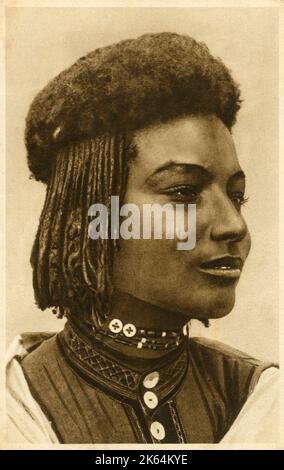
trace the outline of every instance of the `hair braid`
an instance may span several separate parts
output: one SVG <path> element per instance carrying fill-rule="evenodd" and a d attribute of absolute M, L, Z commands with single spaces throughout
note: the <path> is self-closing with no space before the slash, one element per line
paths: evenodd
<path fill-rule="evenodd" d="M 118 195 L 121 201 L 125 194 L 128 166 L 129 137 L 123 134 L 105 134 L 95 138 L 71 143 L 55 155 L 50 178 L 47 188 L 46 198 L 31 256 L 31 262 L 33 269 L 33 281 L 36 303 L 43 310 L 49 307 L 62 307 L 67 309 L 74 318 L 80 313 L 84 321 L 100 324 L 106 320 L 113 290 L 112 279 L 113 257 L 118 240 L 106 239 L 92 240 L 88 235 L 88 227 L 89 223 L 88 212 L 90 206 L 95 203 L 103 203 L 110 210 L 111 195 Z"/>

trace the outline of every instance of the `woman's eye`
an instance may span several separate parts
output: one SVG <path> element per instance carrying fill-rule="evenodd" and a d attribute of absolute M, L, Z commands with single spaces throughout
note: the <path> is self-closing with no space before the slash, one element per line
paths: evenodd
<path fill-rule="evenodd" d="M 164 194 L 171 196 L 172 199 L 179 201 L 196 202 L 197 199 L 199 195 L 199 191 L 195 188 L 191 186 L 184 185 L 184 186 L 173 187 L 166 190 Z"/>
<path fill-rule="evenodd" d="M 235 192 L 230 195 L 231 200 L 239 207 L 245 204 L 248 200 L 247 196 L 246 198 L 243 192 Z"/>

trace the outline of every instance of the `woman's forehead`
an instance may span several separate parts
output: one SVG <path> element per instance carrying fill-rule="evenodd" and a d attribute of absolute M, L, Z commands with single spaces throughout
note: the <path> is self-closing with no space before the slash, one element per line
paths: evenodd
<path fill-rule="evenodd" d="M 233 140 L 229 131 L 219 118 L 212 115 L 206 116 L 187 116 L 168 123 L 162 124 L 138 131 L 135 136 L 135 141 L 137 148 L 137 158 L 133 163 L 132 171 L 140 174 L 140 177 L 148 177 L 153 173 L 166 166 L 171 162 L 175 163 L 175 169 L 178 169 L 179 164 L 184 167 L 186 165 L 197 165 L 202 166 L 216 174 L 221 173 L 229 176 L 241 169 L 238 160 Z"/>

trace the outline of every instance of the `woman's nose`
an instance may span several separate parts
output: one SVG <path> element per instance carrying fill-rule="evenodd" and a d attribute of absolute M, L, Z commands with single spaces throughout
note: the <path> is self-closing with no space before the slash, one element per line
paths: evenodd
<path fill-rule="evenodd" d="M 246 236 L 247 232 L 247 227 L 245 222 L 240 211 L 233 202 L 227 195 L 220 195 L 216 201 L 215 199 L 215 204 L 213 221 L 211 231 L 211 238 L 215 241 L 232 241 L 239 242 Z"/>

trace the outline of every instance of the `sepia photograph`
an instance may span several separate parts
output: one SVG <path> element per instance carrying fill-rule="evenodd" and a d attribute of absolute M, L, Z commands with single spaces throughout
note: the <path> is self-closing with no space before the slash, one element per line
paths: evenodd
<path fill-rule="evenodd" d="M 5 11 L 5 91 L 6 101 L 5 188 L 6 210 L 5 334 L 2 338 L 5 349 L 5 429 L 2 447 L 11 449 L 64 448 L 65 444 L 117 448 L 121 445 L 162 448 L 165 443 L 177 448 L 283 448 L 280 395 L 281 348 L 280 337 L 279 166 L 280 138 L 279 115 L 280 1 L 251 6 L 249 2 L 218 2 L 139 2 L 111 2 L 8 2 Z"/>

